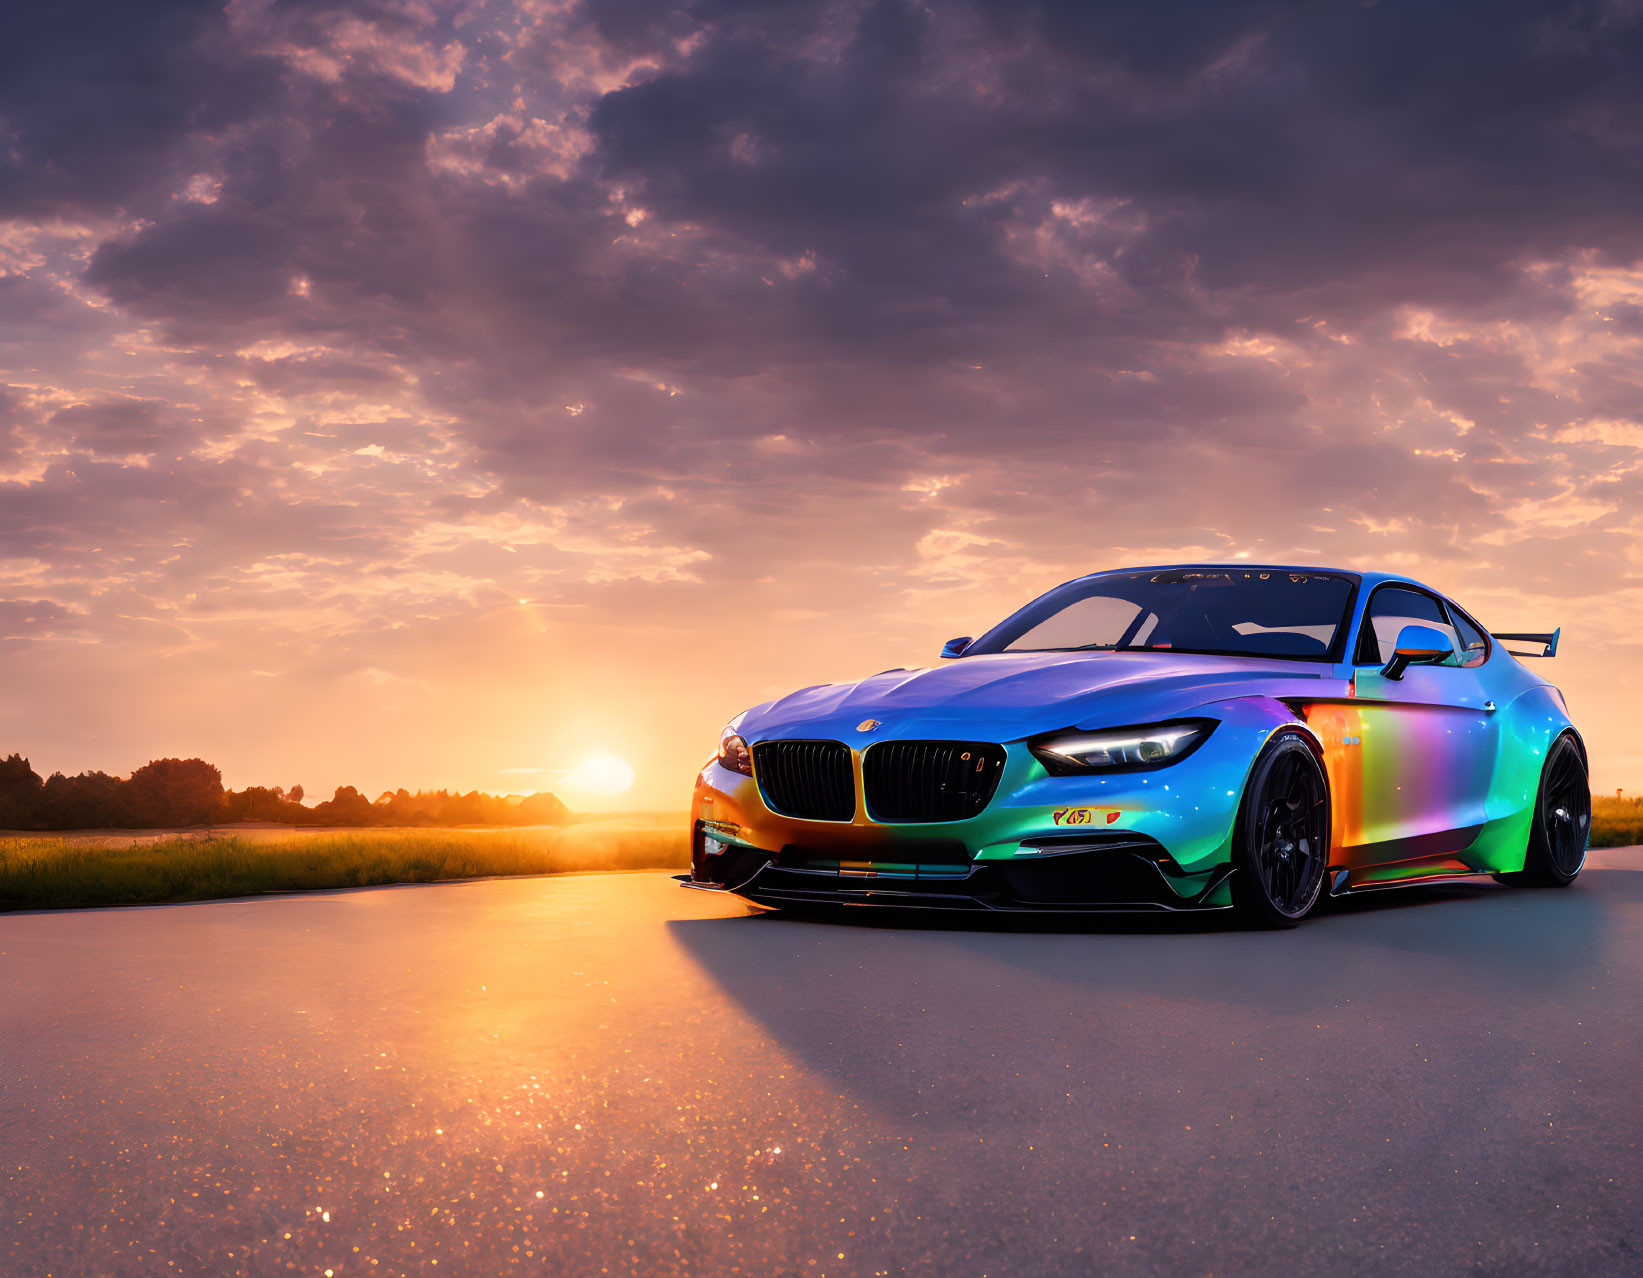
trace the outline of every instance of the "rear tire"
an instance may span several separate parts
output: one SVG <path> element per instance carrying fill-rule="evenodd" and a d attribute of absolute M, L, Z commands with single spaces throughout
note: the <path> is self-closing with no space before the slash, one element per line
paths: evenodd
<path fill-rule="evenodd" d="M 1318 903 L 1326 873 L 1330 843 L 1330 810 L 1327 777 L 1312 747 L 1297 732 L 1280 732 L 1270 739 L 1256 759 L 1247 782 L 1234 834 L 1230 888 L 1236 910 L 1248 925 L 1266 928 L 1295 927 Z"/>
<path fill-rule="evenodd" d="M 1538 887 L 1563 887 L 1573 882 L 1583 866 L 1590 831 L 1591 803 L 1585 760 L 1571 733 L 1564 733 L 1554 742 L 1543 767 L 1522 871 L 1497 875 L 1497 880 L 1515 886 Z"/>

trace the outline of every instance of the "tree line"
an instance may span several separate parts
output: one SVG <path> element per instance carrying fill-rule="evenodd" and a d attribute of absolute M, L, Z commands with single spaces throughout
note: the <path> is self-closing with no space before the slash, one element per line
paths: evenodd
<path fill-rule="evenodd" d="M 331 799 L 306 807 L 303 787 L 250 787 L 237 791 L 223 788 L 220 769 L 202 760 L 169 758 L 151 761 L 124 778 L 98 772 L 40 777 L 25 757 L 15 753 L 0 761 L 0 829 L 45 830 L 100 828 L 164 828 L 251 821 L 304 825 L 448 826 L 470 824 L 530 825 L 567 823 L 571 815 L 562 802 L 550 793 L 515 796 L 401 789 L 385 792 L 373 801 L 352 786 L 340 786 Z"/>

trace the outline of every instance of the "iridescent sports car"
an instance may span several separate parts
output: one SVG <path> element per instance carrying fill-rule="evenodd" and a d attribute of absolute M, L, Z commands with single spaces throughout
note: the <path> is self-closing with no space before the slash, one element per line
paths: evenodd
<path fill-rule="evenodd" d="M 854 683 L 809 687 L 735 717 L 694 784 L 692 888 L 728 891 L 769 907 L 827 904 L 997 911 L 1173 911 L 1234 909 L 1255 926 L 1292 927 L 1328 895 L 1487 876 L 1512 885 L 1566 886 L 1583 866 L 1591 817 L 1586 750 L 1558 690 L 1518 660 L 1555 655 L 1559 634 L 1491 634 L 1445 596 L 1403 576 L 1305 568 L 1198 565 L 1096 572 L 1053 589 L 979 637 L 950 640 L 937 668 L 891 670 Z"/>

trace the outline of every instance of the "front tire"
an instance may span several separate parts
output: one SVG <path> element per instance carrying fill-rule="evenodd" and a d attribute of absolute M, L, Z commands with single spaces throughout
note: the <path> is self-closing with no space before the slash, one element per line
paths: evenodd
<path fill-rule="evenodd" d="M 1573 882 L 1584 864 L 1590 829 L 1591 803 L 1585 760 L 1572 735 L 1565 733 L 1555 741 L 1544 763 L 1522 871 L 1495 876 L 1499 881 L 1516 886 L 1564 887 Z"/>
<path fill-rule="evenodd" d="M 1257 757 L 1245 790 L 1234 835 L 1231 891 L 1235 908 L 1248 925 L 1267 928 L 1295 927 L 1314 908 L 1321 894 L 1330 847 L 1330 811 L 1327 778 L 1313 749 L 1297 732 L 1281 732 L 1272 738 Z"/>

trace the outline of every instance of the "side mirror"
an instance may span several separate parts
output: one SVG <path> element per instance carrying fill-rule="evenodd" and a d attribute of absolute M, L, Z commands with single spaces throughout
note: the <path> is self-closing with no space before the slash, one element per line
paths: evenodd
<path fill-rule="evenodd" d="M 1381 671 L 1387 679 L 1400 680 L 1408 666 L 1419 664 L 1437 664 L 1449 659 L 1453 654 L 1454 649 L 1447 635 L 1442 631 L 1430 626 L 1416 624 L 1405 626 L 1400 630 L 1393 654 Z"/>
<path fill-rule="evenodd" d="M 973 641 L 972 637 L 966 636 L 948 640 L 944 645 L 940 653 L 941 659 L 950 659 L 960 657 Z"/>

